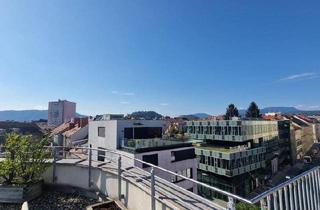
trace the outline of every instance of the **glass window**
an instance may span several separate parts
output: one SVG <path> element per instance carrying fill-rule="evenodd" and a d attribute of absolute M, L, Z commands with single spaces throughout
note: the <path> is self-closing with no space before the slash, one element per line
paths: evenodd
<path fill-rule="evenodd" d="M 101 137 L 105 137 L 105 127 L 98 127 L 98 136 Z"/>

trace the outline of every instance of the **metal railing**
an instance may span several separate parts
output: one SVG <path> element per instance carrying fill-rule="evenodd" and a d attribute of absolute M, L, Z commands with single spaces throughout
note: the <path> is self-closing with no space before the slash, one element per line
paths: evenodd
<path fill-rule="evenodd" d="M 177 140 L 164 139 L 160 138 L 144 139 L 129 139 L 123 138 L 125 139 L 121 139 L 121 145 L 123 148 L 136 149 L 146 148 L 155 147 L 165 146 L 181 144 L 187 144 L 189 143 Z"/>
<path fill-rule="evenodd" d="M 251 203 L 255 203 L 259 202 L 262 209 L 268 209 L 282 210 L 286 209 L 295 210 L 316 210 L 320 209 L 320 167 L 317 166 L 277 186 L 266 191 L 255 197 L 250 200 Z"/>
<path fill-rule="evenodd" d="M 125 154 L 117 151 L 105 149 L 100 149 L 88 147 L 79 147 L 67 148 L 60 146 L 51 146 L 47 148 L 52 149 L 54 157 L 53 160 L 53 183 L 55 180 L 55 175 L 57 156 L 57 150 L 71 149 L 75 150 L 79 149 L 87 151 L 87 160 L 89 161 L 88 170 L 89 179 L 88 182 L 88 187 L 92 186 L 91 174 L 93 158 L 92 160 L 93 151 L 100 151 L 105 153 L 105 155 L 98 155 L 108 158 L 107 154 L 112 155 L 117 157 L 117 161 L 113 161 L 117 164 L 118 170 L 118 197 L 120 201 L 122 198 L 121 187 L 122 173 L 127 170 L 123 166 L 122 160 L 125 158 L 147 165 L 151 168 L 150 172 L 140 169 L 144 172 L 150 174 L 150 181 L 151 209 L 155 210 L 155 202 L 156 184 L 157 180 L 164 180 L 158 177 L 156 178 L 156 174 L 155 169 L 162 171 L 173 176 L 179 177 L 185 180 L 189 181 L 198 186 L 202 186 L 227 197 L 228 197 L 228 203 L 227 207 L 214 203 L 213 204 L 218 209 L 236 210 L 236 202 L 242 202 L 253 205 L 259 205 L 262 210 L 270 209 L 279 210 L 316 210 L 320 209 L 320 167 L 318 166 L 299 175 L 275 187 L 270 189 L 251 199 L 247 199 L 242 197 L 220 189 L 171 171 Z M 210 201 L 198 195 L 194 195 L 206 202 Z M 178 186 L 175 186 L 176 189 L 186 190 Z"/>

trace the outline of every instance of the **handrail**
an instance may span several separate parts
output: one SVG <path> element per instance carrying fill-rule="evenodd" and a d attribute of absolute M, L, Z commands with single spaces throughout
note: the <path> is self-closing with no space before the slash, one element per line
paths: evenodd
<path fill-rule="evenodd" d="M 251 199 L 249 200 L 253 203 L 255 203 L 261 200 L 262 199 L 266 198 L 266 197 L 274 192 L 278 191 L 278 190 L 287 186 L 302 178 L 303 177 L 316 170 L 319 169 L 320 166 L 316 166 L 311 169 L 304 172 L 286 181 L 270 189 Z"/>
<path fill-rule="evenodd" d="M 172 183 L 168 183 L 171 184 L 175 185 L 174 187 L 179 189 L 182 190 L 190 192 L 191 191 L 189 191 L 186 189 Z M 123 170 L 130 174 L 137 177 L 142 178 L 141 176 L 138 176 L 135 174 L 126 169 Z M 151 173 L 147 171 L 142 169 L 142 168 L 137 167 L 136 169 L 137 169 L 142 172 L 144 172 L 150 174 L 151 174 Z M 209 200 L 205 198 L 198 195 L 197 195 L 199 199 L 206 201 L 207 201 Z M 168 181 L 160 177 L 157 177 L 157 179 L 163 181 Z M 221 208 L 221 206 L 217 206 L 219 205 L 214 203 L 212 204 L 217 208 Z M 107 158 L 107 156 L 101 155 L 101 157 L 103 157 Z M 102 161 L 98 161 L 96 162 L 100 162 Z M 181 198 L 180 201 L 182 201 Z M 144 176 L 143 174 L 142 176 Z"/>
<path fill-rule="evenodd" d="M 133 157 L 113 150 L 107 149 L 94 148 L 86 147 L 75 147 L 53 146 L 45 146 L 48 148 L 59 148 L 78 149 L 82 149 L 107 152 L 111 154 L 117 155 L 120 157 L 124 157 L 138 162 L 144 164 L 172 175 L 176 176 L 194 183 L 214 191 L 230 198 L 250 204 L 255 204 L 263 199 L 264 199 L 275 192 L 279 191 L 278 190 L 288 186 L 289 185 L 302 178 L 314 171 L 320 168 L 320 166 L 317 166 L 296 176 L 291 179 L 272 188 L 264 192 L 253 198 L 249 199 L 247 199 L 237 195 L 231 193 L 220 189 L 201 182 L 184 176 L 171 171 L 144 161 Z M 151 172 L 145 171 L 149 173 Z"/>
<path fill-rule="evenodd" d="M 165 172 L 170 174 L 192 182 L 198 185 L 205 187 L 221 194 L 232 198 L 237 200 L 252 204 L 253 203 L 249 200 L 240 196 L 236 195 L 226 191 L 220 189 L 209 185 L 190 178 L 184 176 L 171 171 L 158 166 L 152 164 L 141 160 L 130 156 L 125 154 L 120 153 L 116 151 L 108 149 L 93 148 L 85 147 L 70 147 L 58 146 L 54 146 L 53 147 L 58 148 L 78 149 L 90 149 L 96 151 L 103 151 L 118 155 L 141 163 Z M 46 146 L 50 148 L 51 146 Z"/>

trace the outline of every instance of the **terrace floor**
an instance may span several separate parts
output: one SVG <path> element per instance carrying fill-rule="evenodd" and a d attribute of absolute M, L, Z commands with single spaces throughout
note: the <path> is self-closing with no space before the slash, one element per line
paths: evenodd
<path fill-rule="evenodd" d="M 29 210 L 69 210 L 84 209 L 88 206 L 99 202 L 95 199 L 91 199 L 80 195 L 76 193 L 69 194 L 56 191 L 44 191 L 42 195 L 40 197 L 28 202 L 29 208 Z M 0 210 L 20 210 L 22 204 L 6 204 L 0 203 Z"/>

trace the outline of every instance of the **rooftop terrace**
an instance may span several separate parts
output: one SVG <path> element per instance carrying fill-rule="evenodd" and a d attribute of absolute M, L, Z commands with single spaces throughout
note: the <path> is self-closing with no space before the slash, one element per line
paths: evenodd
<path fill-rule="evenodd" d="M 97 192 L 101 196 L 106 196 L 122 203 L 128 210 L 136 210 L 147 209 L 156 210 L 165 209 L 176 210 L 180 209 L 187 210 L 202 210 L 207 209 L 236 210 L 236 202 L 241 202 L 250 205 L 255 205 L 263 210 L 270 209 L 303 209 L 319 209 L 320 197 L 320 167 L 317 166 L 281 184 L 262 193 L 251 199 L 247 199 L 211 186 L 151 164 L 111 150 L 102 150 L 110 154 L 107 160 L 103 161 L 93 161 L 91 157 L 92 155 L 92 150 L 101 150 L 84 147 L 82 148 L 78 147 L 68 152 L 79 150 L 84 151 L 86 156 L 77 156 L 67 155 L 72 159 L 59 159 L 55 154 L 53 160 L 49 160 L 54 164 L 45 173 L 43 176 L 45 183 L 60 186 L 71 186 L 87 190 L 91 192 Z M 217 199 L 213 200 L 208 200 L 199 196 L 172 183 L 162 179 L 157 176 L 158 171 L 162 171 L 184 179 L 200 186 L 205 187 L 228 198 L 228 202 Z M 130 159 L 147 164 L 151 167 L 151 171 L 147 171 L 133 166 L 129 166 L 125 164 L 125 159 Z M 48 147 L 53 150 L 53 155 L 60 147 Z"/>

